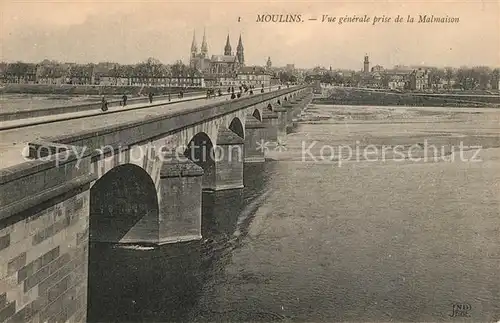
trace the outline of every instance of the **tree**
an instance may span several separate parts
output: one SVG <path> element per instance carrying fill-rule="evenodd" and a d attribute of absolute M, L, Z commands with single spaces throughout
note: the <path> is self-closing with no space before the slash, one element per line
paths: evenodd
<path fill-rule="evenodd" d="M 117 81 L 120 76 L 120 74 L 119 67 L 116 65 L 115 64 L 111 70 L 110 69 L 109 76 L 113 78 L 113 84 L 117 85 L 118 83 L 118 81 Z"/>
<path fill-rule="evenodd" d="M 173 76 L 178 76 L 185 75 L 187 71 L 187 69 L 186 65 L 184 65 L 182 61 L 178 60 L 171 66 L 171 72 Z"/>
<path fill-rule="evenodd" d="M 468 72 L 466 68 L 465 67 L 461 67 L 463 68 L 458 69 L 456 75 L 457 82 L 461 89 L 465 89 L 468 87 L 467 82 L 467 76 Z"/>
<path fill-rule="evenodd" d="M 480 84 L 480 73 L 479 69 L 473 68 L 461 67 L 457 72 L 456 76 L 458 84 L 459 84 L 460 88 L 464 89 L 465 90 L 471 90 L 477 88 Z"/>
<path fill-rule="evenodd" d="M 491 84 L 493 89 L 499 89 L 500 75 L 500 69 L 497 68 L 493 70 L 490 75 L 491 77 Z"/>
<path fill-rule="evenodd" d="M 149 77 L 149 73 L 147 63 L 146 65 L 143 61 L 142 63 L 139 63 L 134 66 L 134 74 L 138 77 L 142 79 L 147 78 Z"/>
<path fill-rule="evenodd" d="M 475 78 L 478 85 L 482 90 L 487 89 L 487 88 L 490 83 L 491 77 L 491 69 L 488 67 L 484 66 L 480 66 L 472 69 L 473 71 L 472 73 L 474 78 Z"/>
<path fill-rule="evenodd" d="M 328 84 L 332 84 L 333 82 L 333 78 L 331 74 L 330 73 L 326 73 L 322 75 L 321 74 L 321 79 L 320 79 L 322 83 Z"/>
<path fill-rule="evenodd" d="M 10 78 L 14 79 L 18 83 L 20 83 L 21 78 L 22 78 L 29 72 L 29 68 L 30 68 L 29 64 L 18 61 L 19 62 L 13 63 L 8 65 L 6 73 L 6 75 Z"/>
<path fill-rule="evenodd" d="M 449 90 L 451 87 L 451 80 L 452 80 L 454 76 L 454 72 L 452 68 L 450 67 L 446 67 L 445 70 L 445 77 L 447 81 Z"/>
<path fill-rule="evenodd" d="M 391 79 L 389 75 L 385 73 L 384 72 L 381 76 L 381 83 L 384 88 L 389 88 L 389 84 Z"/>
<path fill-rule="evenodd" d="M 442 78 L 443 80 L 446 76 L 446 74 L 444 70 L 436 68 L 431 68 L 429 71 L 429 84 L 431 88 L 437 88 L 441 81 Z"/>

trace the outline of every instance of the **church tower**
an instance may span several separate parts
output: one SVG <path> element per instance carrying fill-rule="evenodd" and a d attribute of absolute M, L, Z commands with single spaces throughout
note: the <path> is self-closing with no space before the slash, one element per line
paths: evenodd
<path fill-rule="evenodd" d="M 370 73 L 369 72 L 369 58 L 367 54 L 365 54 L 364 61 L 364 67 L 363 72 L 366 74 Z"/>
<path fill-rule="evenodd" d="M 239 63 L 242 66 L 244 66 L 244 50 L 242 42 L 241 33 L 238 42 L 236 55 Z"/>
<path fill-rule="evenodd" d="M 201 56 L 204 58 L 206 58 L 208 54 L 208 48 L 206 40 L 206 33 L 204 28 L 203 41 L 202 39 L 201 52 Z"/>
<path fill-rule="evenodd" d="M 193 31 L 193 38 L 191 48 L 191 59 L 196 57 L 197 52 L 197 47 L 196 42 L 195 31 Z"/>
<path fill-rule="evenodd" d="M 229 34 L 228 34 L 225 47 L 224 48 L 224 55 L 229 56 L 230 56 L 232 51 L 231 52 L 231 47 L 230 43 Z"/>

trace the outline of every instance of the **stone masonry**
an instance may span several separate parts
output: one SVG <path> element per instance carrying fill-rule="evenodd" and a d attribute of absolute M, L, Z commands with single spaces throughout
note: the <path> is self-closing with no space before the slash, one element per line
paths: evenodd
<path fill-rule="evenodd" d="M 4 228 L 0 229 L 0 257 L 2 261 L 0 265 L 0 322 L 85 322 L 86 316 L 87 288 L 89 204 L 89 191 L 87 190 L 39 211 L 35 214 Z"/>

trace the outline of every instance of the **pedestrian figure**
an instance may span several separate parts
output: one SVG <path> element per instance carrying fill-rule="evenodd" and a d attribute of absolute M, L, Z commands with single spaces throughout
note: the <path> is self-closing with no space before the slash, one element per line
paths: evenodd
<path fill-rule="evenodd" d="M 122 97 L 123 105 L 125 108 L 127 101 L 127 96 L 125 93 Z"/>
<path fill-rule="evenodd" d="M 108 110 L 108 104 L 107 100 L 103 97 L 102 96 L 101 106 L 101 110 L 104 112 Z"/>
<path fill-rule="evenodd" d="M 219 97 L 222 96 L 222 92 L 221 89 L 218 89 L 218 95 Z"/>
<path fill-rule="evenodd" d="M 242 97 L 241 96 L 241 92 L 238 92 L 237 97 L 238 98 Z"/>
<path fill-rule="evenodd" d="M 151 104 L 153 101 L 153 93 L 151 92 L 150 91 L 148 96 L 149 98 L 149 103 Z"/>
<path fill-rule="evenodd" d="M 171 99 L 171 93 L 168 93 L 168 100 L 170 103 Z"/>
<path fill-rule="evenodd" d="M 231 93 L 231 87 L 228 87 L 228 92 L 227 90 L 228 94 Z"/>
<path fill-rule="evenodd" d="M 235 96 L 234 92 L 232 92 L 231 97 L 231 99 L 235 99 L 236 96 Z"/>

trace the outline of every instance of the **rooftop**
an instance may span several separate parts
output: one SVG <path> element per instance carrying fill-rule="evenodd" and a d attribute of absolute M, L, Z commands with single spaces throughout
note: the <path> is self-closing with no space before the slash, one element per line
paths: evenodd
<path fill-rule="evenodd" d="M 269 74 L 263 67 L 259 66 L 244 66 L 246 67 L 241 67 L 238 72 L 238 74 L 259 74 L 257 75 Z"/>
<path fill-rule="evenodd" d="M 214 62 L 220 62 L 231 63 L 236 61 L 237 59 L 237 57 L 236 56 L 228 55 L 212 55 L 212 57 L 211 61 Z"/>

